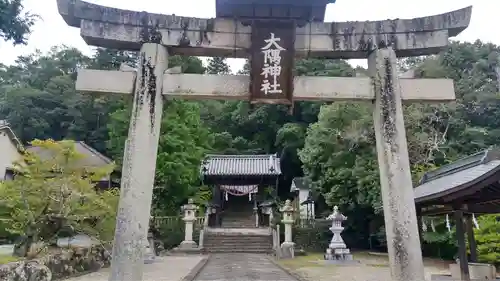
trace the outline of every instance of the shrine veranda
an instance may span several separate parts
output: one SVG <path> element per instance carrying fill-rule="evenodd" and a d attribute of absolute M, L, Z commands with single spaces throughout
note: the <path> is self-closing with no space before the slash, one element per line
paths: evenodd
<path fill-rule="evenodd" d="M 392 279 L 400 281 L 422 281 L 424 276 L 402 109 L 402 102 L 442 102 L 455 100 L 453 81 L 445 79 L 399 79 L 396 57 L 403 57 L 435 54 L 447 47 L 449 38 L 456 36 L 468 26 L 472 11 L 470 7 L 439 15 L 412 19 L 354 22 L 322 22 L 326 4 L 333 1 L 316 0 L 307 2 L 291 0 L 287 2 L 275 0 L 217 1 L 217 18 L 205 19 L 115 9 L 77 0 L 57 0 L 59 12 L 68 25 L 79 28 L 82 37 L 89 45 L 126 50 L 140 51 L 140 62 L 137 70 L 109 71 L 84 69 L 78 70 L 77 89 L 84 92 L 133 95 L 134 99 L 128 136 L 125 147 L 120 196 L 110 281 L 142 280 L 143 247 L 148 225 L 163 104 L 171 98 L 196 99 L 247 100 L 252 103 L 286 104 L 291 106 L 297 100 L 324 101 L 346 100 L 372 102 L 384 213 Z M 251 75 L 207 75 L 183 74 L 174 69 L 168 69 L 168 59 L 170 55 L 250 58 Z M 340 59 L 368 59 L 369 77 L 342 78 L 338 77 L 293 77 L 294 59 L 305 57 Z"/>

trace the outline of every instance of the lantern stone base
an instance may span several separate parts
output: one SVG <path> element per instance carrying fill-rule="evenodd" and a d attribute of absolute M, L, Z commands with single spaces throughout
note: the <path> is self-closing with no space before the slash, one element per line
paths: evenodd
<path fill-rule="evenodd" d="M 167 252 L 167 255 L 184 254 L 200 254 L 203 249 L 203 248 L 198 247 L 197 243 L 194 241 L 183 241 L 179 246 L 172 249 Z"/>
<path fill-rule="evenodd" d="M 184 249 L 194 249 L 198 248 L 198 246 L 196 242 L 194 241 L 182 241 L 180 245 L 179 244 L 179 248 Z"/>
<path fill-rule="evenodd" d="M 190 255 L 188 254 L 198 255 L 202 253 L 203 249 L 204 248 L 183 248 L 177 247 L 168 251 L 165 255 Z"/>
<path fill-rule="evenodd" d="M 148 238 L 146 242 L 145 243 L 145 248 L 144 263 L 147 264 L 153 263 L 155 261 L 156 255 L 154 245 L 154 241 L 152 233 L 148 233 Z"/>
<path fill-rule="evenodd" d="M 150 250 L 147 250 L 147 251 L 144 257 L 144 264 L 150 264 L 154 262 L 156 257 Z"/>
<path fill-rule="evenodd" d="M 496 269 L 494 265 L 481 263 L 468 263 L 469 268 L 470 280 L 495 280 L 496 276 Z M 456 279 L 456 280 L 460 280 L 461 277 L 459 264 L 455 263 L 449 265 L 449 269 L 452 277 Z"/>
<path fill-rule="evenodd" d="M 324 260 L 335 261 L 343 262 L 346 261 L 353 261 L 353 257 L 349 249 L 345 248 L 328 248 L 324 257 L 326 259 Z"/>
<path fill-rule="evenodd" d="M 286 259 L 290 259 L 295 257 L 295 252 L 294 248 L 295 244 L 294 242 L 283 242 L 281 245 L 280 251 L 281 253 L 280 258 Z"/>

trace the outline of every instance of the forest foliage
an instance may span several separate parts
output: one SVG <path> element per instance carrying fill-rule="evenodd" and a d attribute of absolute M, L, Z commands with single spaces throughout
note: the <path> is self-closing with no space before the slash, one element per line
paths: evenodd
<path fill-rule="evenodd" d="M 330 103 L 296 102 L 292 115 L 285 105 L 260 105 L 251 107 L 246 101 L 197 101 L 169 100 L 165 104 L 157 163 L 155 186 L 154 210 L 158 214 L 178 214 L 180 205 L 190 196 L 205 198 L 207 194 L 196 194 L 200 190 L 199 165 L 205 153 L 241 154 L 256 153 L 279 153 L 284 174 L 279 186 L 280 195 L 286 198 L 292 178 L 302 176 L 310 177 L 314 185 L 315 199 L 326 206 L 339 205 L 349 218 L 347 231 L 357 234 L 356 242 L 359 247 L 367 247 L 371 238 L 383 230 L 383 222 L 371 109 L 369 104 L 341 102 Z M 0 119 L 7 120 L 20 139 L 25 143 L 35 139 L 73 139 L 85 142 L 120 164 L 130 111 L 130 99 L 124 96 L 108 95 L 85 95 L 75 91 L 76 70 L 80 68 L 117 69 L 121 63 L 135 65 L 136 53 L 102 49 L 97 49 L 92 56 L 87 56 L 75 49 L 58 45 L 47 54 L 37 53 L 19 57 L 13 65 L 0 65 Z M 413 69 L 417 77 L 454 79 L 457 101 L 445 104 L 406 104 L 404 110 L 412 174 L 416 183 L 424 172 L 480 150 L 497 145 L 500 138 L 500 105 L 498 69 L 500 46 L 477 41 L 473 43 L 453 42 L 439 55 L 406 59 L 399 61 L 401 71 Z M 351 77 L 366 70 L 353 67 L 343 60 L 302 59 L 296 62 L 295 71 L 297 75 Z M 227 74 L 230 69 L 223 58 L 212 58 L 206 68 L 198 58 L 172 56 L 170 66 L 181 66 L 185 73 Z M 441 232 L 447 244 L 452 243 L 446 231 Z M 240 73 L 248 73 L 248 64 Z M 324 207 L 319 210 L 329 212 Z"/>

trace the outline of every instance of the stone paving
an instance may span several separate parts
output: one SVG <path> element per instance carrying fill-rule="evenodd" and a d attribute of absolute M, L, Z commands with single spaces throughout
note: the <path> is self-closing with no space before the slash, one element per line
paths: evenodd
<path fill-rule="evenodd" d="M 205 257 L 200 256 L 196 256 L 174 256 L 158 257 L 154 263 L 144 265 L 144 276 L 142 281 L 180 281 L 189 274 L 191 270 L 197 266 Z M 67 281 L 108 281 L 109 275 L 109 267 L 108 269 L 104 269 L 98 272 L 92 273 L 78 277 L 65 279 Z"/>
<path fill-rule="evenodd" d="M 230 254 L 216 254 L 212 255 L 208 262 L 195 279 L 195 281 L 279 281 L 295 281 L 297 280 L 271 262 L 266 255 L 260 254 L 252 254 L 232 253 Z"/>
<path fill-rule="evenodd" d="M 273 263 L 268 255 L 260 254 L 238 253 L 222 253 L 220 254 L 212 254 L 206 264 L 196 276 L 193 281 L 296 281 L 298 280 Z M 359 256 L 355 257 L 361 264 L 338 266 L 319 262 L 320 255 L 313 255 L 308 257 L 298 257 L 292 260 L 285 260 L 279 261 L 282 265 L 302 277 L 301 279 L 311 281 L 386 281 L 391 279 L 386 257 L 375 257 Z M 207 256 L 186 255 L 188 256 L 172 256 L 158 257 L 156 262 L 152 264 L 145 264 L 145 273 L 143 281 L 181 281 Z M 448 272 L 446 263 L 439 264 L 434 261 L 427 260 L 425 264 L 426 274 L 426 280 L 431 280 L 431 274 L 444 274 Z M 67 279 L 65 281 L 108 281 L 109 269 L 104 270 L 79 277 Z"/>

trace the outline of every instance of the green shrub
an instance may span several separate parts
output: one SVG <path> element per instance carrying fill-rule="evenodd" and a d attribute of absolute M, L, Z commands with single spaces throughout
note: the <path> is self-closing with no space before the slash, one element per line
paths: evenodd
<path fill-rule="evenodd" d="M 4 241 L 5 242 L 12 243 L 17 237 L 17 235 L 13 234 L 8 231 L 7 230 L 10 221 L 4 220 L 0 220 L 0 242 Z"/>
<path fill-rule="evenodd" d="M 170 222 L 159 227 L 158 235 L 158 239 L 163 243 L 165 250 L 168 250 L 176 247 L 184 240 L 185 230 L 185 224 L 181 217 L 178 217 L 177 219 L 169 221 Z M 199 239 L 200 232 L 200 228 L 195 225 L 193 232 L 193 240 L 198 243 Z"/>
<path fill-rule="evenodd" d="M 497 215 L 486 215 L 478 217 L 478 222 L 480 229 L 474 229 L 477 246 L 478 256 L 478 260 L 481 262 L 489 263 L 497 265 L 500 265 L 500 223 L 496 219 Z"/>
<path fill-rule="evenodd" d="M 318 221 L 313 225 L 301 227 L 295 226 L 293 229 L 293 240 L 296 244 L 297 249 L 301 249 L 310 252 L 324 252 L 326 248 L 327 248 L 332 237 L 332 234 L 329 228 L 332 225 L 327 221 Z M 282 229 L 284 234 L 284 226 L 280 226 L 280 230 Z"/>

